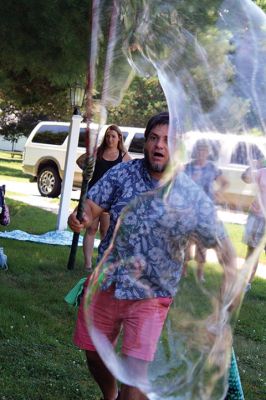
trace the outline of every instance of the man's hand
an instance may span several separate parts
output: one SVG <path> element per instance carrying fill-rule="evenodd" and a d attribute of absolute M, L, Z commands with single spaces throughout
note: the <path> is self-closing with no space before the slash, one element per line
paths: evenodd
<path fill-rule="evenodd" d="M 91 226 L 92 223 L 95 218 L 99 217 L 104 210 L 91 200 L 87 199 L 84 205 L 84 211 L 82 217 L 82 221 L 80 222 L 77 218 L 77 210 L 75 209 L 69 216 L 68 220 L 68 224 L 72 231 L 79 233 L 84 229 L 86 229 Z"/>
<path fill-rule="evenodd" d="M 80 222 L 77 218 L 77 210 L 75 210 L 69 215 L 68 220 L 68 224 L 72 231 L 79 233 L 84 229 L 86 229 L 90 224 L 90 217 L 89 219 L 86 213 L 83 213 L 82 220 L 82 222 Z"/>

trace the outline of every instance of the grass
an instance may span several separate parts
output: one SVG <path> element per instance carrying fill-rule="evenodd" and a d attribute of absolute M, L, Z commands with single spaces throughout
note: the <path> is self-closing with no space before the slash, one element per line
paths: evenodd
<path fill-rule="evenodd" d="M 84 354 L 73 346 L 71 339 L 77 310 L 69 306 L 62 299 L 75 282 L 84 276 L 82 250 L 78 250 L 76 268 L 69 272 L 66 267 L 70 247 L 60 246 L 51 246 L 29 242 L 23 242 L 5 239 L 1 239 L 1 245 L 8 257 L 9 271 L 0 271 L 0 296 L 1 300 L 0 317 L 0 400 L 68 400 L 77 399 L 96 400 L 101 397 L 99 391 L 88 374 Z M 246 400 L 261 400 L 266 398 L 266 369 L 265 365 L 266 343 L 265 307 L 266 293 L 266 280 L 256 278 L 252 286 L 252 291 L 247 294 L 237 319 L 234 338 L 234 345 Z M 33 234 L 39 234 L 55 229 L 56 215 L 11 199 L 7 199 L 11 213 L 11 224 L 6 228 L 0 226 L 1 230 L 21 229 Z M 244 257 L 245 247 L 241 242 L 242 226 L 229 224 L 227 228 L 240 256 Z M 214 279 L 216 266 L 212 264 L 206 264 L 207 283 Z M 187 285 L 187 296 L 199 299 L 199 293 Z M 8 170 L 16 170 L 14 165 L 22 162 L 13 159 L 8 163 L 14 166 Z M 199 301 L 194 312 L 199 313 Z M 0 168 L 3 162 L 0 152 Z"/>
<path fill-rule="evenodd" d="M 76 268 L 72 271 L 68 271 L 66 267 L 69 253 L 69 247 L 61 246 L 51 246 L 4 239 L 0 240 L 8 259 L 9 270 L 5 272 L 0 271 L 1 284 L 0 289 L 1 306 L 0 313 L 0 398 L 5 400 L 70 399 L 82 399 L 93 400 L 100 397 L 98 390 L 88 377 L 84 355 L 73 346 L 71 340 L 74 324 L 76 310 L 64 303 L 64 296 L 77 280 L 84 276 L 82 250 L 78 249 Z M 56 216 L 48 212 L 8 199 L 11 212 L 11 223 L 7 230 L 22 229 L 30 233 L 40 234 L 55 228 Z"/>
<path fill-rule="evenodd" d="M 243 234 L 244 232 L 244 225 L 236 224 L 228 224 L 230 223 L 226 224 L 225 223 L 227 231 L 233 243 L 236 250 L 238 256 L 242 258 L 245 258 L 246 252 L 246 246 L 242 241 Z M 260 256 L 260 262 L 266 264 L 266 257 L 265 252 L 262 252 Z"/>
<path fill-rule="evenodd" d="M 76 269 L 72 271 L 66 270 L 69 248 L 62 246 L 52 246 L 2 239 L 1 243 L 8 257 L 9 271 L 0 273 L 1 284 L 0 289 L 1 306 L 0 311 L 0 387 L 1 399 L 10 400 L 31 400 L 78 399 L 95 400 L 100 398 L 97 387 L 88 375 L 84 355 L 72 345 L 71 338 L 75 320 L 76 310 L 64 303 L 63 298 L 74 283 L 84 276 L 82 251 L 78 250 Z M 255 279 L 251 292 L 247 294 L 238 318 L 235 333 L 234 345 L 239 364 L 246 400 L 260 400 L 266 397 L 266 370 L 264 361 L 266 352 L 265 308 L 266 292 L 266 281 L 259 279 Z M 22 229 L 31 233 L 40 234 L 54 229 L 56 216 L 43 210 L 8 199 L 11 212 L 11 223 L 7 230 Z M 206 267 L 207 276 L 212 279 L 215 266 L 209 263 Z"/>

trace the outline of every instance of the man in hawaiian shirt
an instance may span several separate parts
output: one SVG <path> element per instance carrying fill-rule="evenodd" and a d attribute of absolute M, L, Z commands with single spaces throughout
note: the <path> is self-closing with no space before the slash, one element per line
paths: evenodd
<path fill-rule="evenodd" d="M 221 224 L 217 223 L 214 205 L 202 190 L 184 173 L 178 171 L 172 180 L 161 185 L 160 181 L 169 162 L 169 156 L 167 139 L 168 135 L 169 117 L 168 113 L 160 113 L 149 120 L 145 132 L 144 159 L 133 160 L 113 168 L 89 191 L 82 223 L 77 220 L 75 211 L 69 218 L 69 225 L 76 233 L 88 227 L 96 217 L 106 210 L 110 213 L 110 227 L 106 236 L 99 246 L 99 259 L 104 268 L 105 273 L 101 288 L 94 297 L 89 311 L 93 317 L 93 324 L 115 345 L 122 325 L 124 331 L 122 347 L 122 353 L 127 363 L 136 371 L 144 375 L 149 362 L 153 360 L 159 337 L 173 297 L 177 290 L 182 273 L 184 251 L 191 233 L 199 238 L 208 247 L 216 247 L 219 251 L 220 259 L 225 267 L 226 275 L 230 275 L 234 269 L 234 252 Z M 97 352 L 88 333 L 82 304 L 81 303 L 73 342 L 80 348 L 85 350 L 90 371 L 98 384 L 106 400 L 115 400 L 117 396 L 117 384 L 115 379 L 105 366 Z M 118 400 L 142 400 L 147 399 L 137 388 L 123 384 Z M 116 232 L 112 246 L 109 247 L 114 231 Z M 115 231 L 116 224 L 119 217 L 120 221 Z"/>

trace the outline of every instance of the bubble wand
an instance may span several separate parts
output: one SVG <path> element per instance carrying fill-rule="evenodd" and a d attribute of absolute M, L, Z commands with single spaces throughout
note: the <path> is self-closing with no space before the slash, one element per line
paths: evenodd
<path fill-rule="evenodd" d="M 90 128 L 90 123 L 92 119 L 93 101 L 93 94 L 96 77 L 96 68 L 98 48 L 98 39 L 100 23 L 99 21 L 100 15 L 100 0 L 92 0 L 91 27 L 91 35 L 88 68 L 86 91 L 86 119 L 87 123 L 86 138 L 86 156 L 85 167 L 83 170 L 83 177 L 80 197 L 77 209 L 77 218 L 81 223 L 88 189 L 88 185 L 93 173 L 96 155 L 96 151 L 101 122 L 96 132 Z M 116 30 L 118 14 L 118 8 L 115 0 L 112 2 L 112 9 L 106 54 L 106 58 L 104 72 L 102 94 L 100 102 L 101 109 L 100 110 L 100 123 L 103 119 L 103 109 L 105 105 L 109 86 L 109 73 L 113 58 L 114 48 L 116 41 Z M 72 241 L 71 250 L 69 256 L 67 268 L 70 270 L 74 268 L 78 243 L 79 237 L 79 233 L 74 232 Z"/>

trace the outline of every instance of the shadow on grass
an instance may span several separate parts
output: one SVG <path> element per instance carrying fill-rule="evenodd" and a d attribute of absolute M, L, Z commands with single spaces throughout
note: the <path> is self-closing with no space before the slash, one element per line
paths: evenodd
<path fill-rule="evenodd" d="M 11 223 L 7 226 L 2 229 L 6 231 L 18 230 L 22 230 L 34 234 L 41 234 L 56 229 L 56 224 L 57 216 L 54 214 L 43 210 L 37 207 L 32 207 L 24 203 L 12 200 L 13 199 L 8 198 L 8 207 L 9 205 Z"/>
<path fill-rule="evenodd" d="M 4 176 L 22 178 L 26 178 L 30 179 L 31 177 L 32 176 L 23 173 L 22 169 L 18 169 L 7 166 L 4 164 L 8 163 L 7 160 L 3 160 L 6 162 L 1 163 L 1 175 Z"/>

